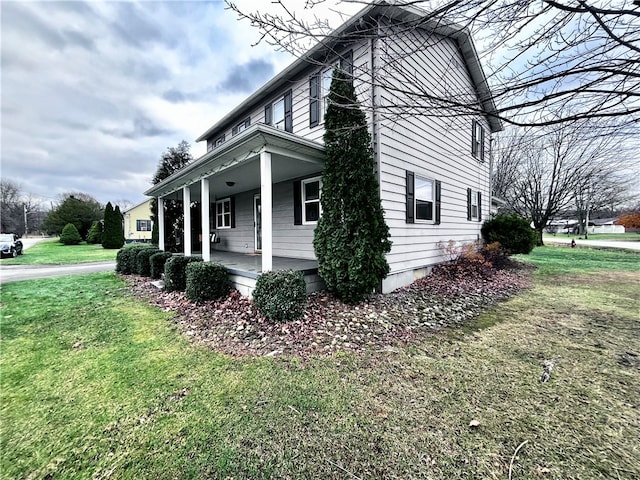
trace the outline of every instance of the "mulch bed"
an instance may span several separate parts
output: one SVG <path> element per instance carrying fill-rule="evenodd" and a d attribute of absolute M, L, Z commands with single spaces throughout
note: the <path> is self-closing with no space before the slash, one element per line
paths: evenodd
<path fill-rule="evenodd" d="M 235 356 L 269 356 L 283 354 L 305 357 L 332 354 L 339 351 L 362 353 L 368 350 L 382 350 L 409 344 L 420 335 L 438 330 L 448 326 L 463 324 L 470 321 L 488 307 L 511 296 L 530 285 L 528 269 L 521 265 L 509 269 L 494 271 L 492 275 L 461 274 L 444 268 L 436 268 L 432 274 L 390 294 L 374 294 L 364 301 L 353 305 L 344 303 L 326 292 L 316 292 L 309 295 L 306 311 L 302 319 L 283 323 L 273 323 L 260 315 L 251 301 L 235 291 L 218 301 L 195 304 L 186 298 L 184 292 L 166 292 L 155 288 L 147 277 L 125 276 L 135 295 L 166 311 L 175 313 L 173 320 L 184 334 L 221 352 Z"/>

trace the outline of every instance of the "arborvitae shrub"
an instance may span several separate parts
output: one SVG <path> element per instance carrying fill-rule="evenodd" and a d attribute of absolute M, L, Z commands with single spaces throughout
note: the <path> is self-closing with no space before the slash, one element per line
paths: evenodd
<path fill-rule="evenodd" d="M 98 221 L 94 221 L 91 226 L 88 232 L 86 242 L 89 244 L 102 244 L 102 234 L 103 230 L 102 226 L 102 222 Z"/>
<path fill-rule="evenodd" d="M 60 242 L 66 245 L 76 245 L 78 244 L 83 240 L 79 233 L 75 225 L 69 222 L 63 229 L 60 238 Z"/>
<path fill-rule="evenodd" d="M 160 279 L 165 268 L 165 264 L 168 259 L 172 256 L 171 252 L 158 251 L 158 252 L 150 256 L 150 274 L 151 278 L 156 279 Z"/>
<path fill-rule="evenodd" d="M 172 256 L 165 262 L 164 279 L 165 291 L 184 291 L 186 287 L 186 268 L 189 263 L 196 262 L 202 262 L 202 258 L 190 256 Z"/>
<path fill-rule="evenodd" d="M 222 265 L 217 263 L 203 262 L 196 262 L 186 265 L 186 297 L 193 301 L 198 303 L 210 300 L 215 300 L 228 294 L 231 290 L 231 283 L 229 277 L 228 270 Z"/>
<path fill-rule="evenodd" d="M 142 276 L 149 277 L 151 274 L 151 270 L 150 257 L 160 251 L 159 249 L 150 246 L 150 247 L 139 250 L 136 255 L 135 260 L 135 270 L 137 274 Z"/>
<path fill-rule="evenodd" d="M 116 256 L 116 271 L 125 274 L 133 274 L 137 272 L 136 267 L 136 257 L 139 251 L 143 249 L 148 249 L 149 245 L 139 244 L 131 244 L 133 245 L 128 245 L 119 250 Z"/>
<path fill-rule="evenodd" d="M 295 320 L 303 316 L 306 304 L 306 284 L 302 273 L 289 270 L 283 271 L 272 271 L 263 273 L 258 277 L 253 295 L 253 301 L 260 313 L 265 317 L 273 321 L 280 321 Z"/>
<path fill-rule="evenodd" d="M 485 221 L 481 229 L 481 233 L 484 240 L 487 244 L 495 242 L 499 242 L 503 249 L 509 254 L 529 254 L 535 246 L 537 239 L 535 230 L 531 228 L 529 220 L 517 214 L 500 214 L 486 221 Z"/>

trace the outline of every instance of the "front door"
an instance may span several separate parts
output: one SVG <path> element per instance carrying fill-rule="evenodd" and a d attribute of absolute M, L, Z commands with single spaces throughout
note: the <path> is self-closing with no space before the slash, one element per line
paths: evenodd
<path fill-rule="evenodd" d="M 261 218 L 261 202 L 260 195 L 254 195 L 254 218 L 255 240 L 255 252 L 261 252 L 262 246 L 261 229 L 262 231 Z"/>

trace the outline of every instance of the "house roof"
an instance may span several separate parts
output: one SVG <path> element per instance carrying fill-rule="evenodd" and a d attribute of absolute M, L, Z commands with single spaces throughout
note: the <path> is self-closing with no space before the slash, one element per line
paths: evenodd
<path fill-rule="evenodd" d="M 146 203 L 148 203 L 152 200 L 148 198 L 146 199 L 131 207 L 130 207 L 122 212 L 123 214 L 135 209 L 145 204 Z"/>
<path fill-rule="evenodd" d="M 255 172 L 247 172 L 239 177 L 237 172 L 227 179 L 226 175 L 258 158 L 261 150 L 274 152 L 273 183 L 286 180 L 289 176 L 304 175 L 318 170 L 317 165 L 324 163 L 324 145 L 265 124 L 255 124 L 216 148 L 181 169 L 144 192 L 147 196 L 166 196 L 196 182 L 200 179 L 214 174 L 218 183 L 223 184 L 228 180 L 233 180 L 233 188 L 224 188 L 225 193 L 231 194 L 259 186 L 260 175 Z M 301 162 L 290 162 L 292 158 Z M 251 184 L 257 180 L 258 185 Z"/>
<path fill-rule="evenodd" d="M 312 65 L 316 64 L 324 58 L 328 52 L 334 51 L 339 44 L 346 43 L 355 38 L 362 38 L 370 34 L 366 20 L 379 17 L 383 17 L 404 22 L 414 22 L 422 28 L 430 30 L 441 35 L 455 39 L 466 63 L 484 111 L 488 113 L 488 120 L 492 132 L 503 130 L 502 123 L 497 115 L 497 111 L 468 28 L 451 23 L 446 23 L 439 19 L 428 18 L 428 11 L 409 5 L 398 6 L 383 0 L 373 2 L 348 20 L 320 42 L 274 77 L 196 139 L 198 142 L 211 137 L 216 131 L 220 132 L 245 112 L 257 107 L 270 99 L 276 90 L 283 88 L 294 78 L 301 74 Z"/>

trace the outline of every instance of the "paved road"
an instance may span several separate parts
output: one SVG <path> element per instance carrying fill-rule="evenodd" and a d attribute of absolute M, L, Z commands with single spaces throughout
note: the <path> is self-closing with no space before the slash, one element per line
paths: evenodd
<path fill-rule="evenodd" d="M 108 271 L 115 271 L 115 261 L 109 261 L 107 262 L 97 262 L 63 265 L 4 265 L 0 266 L 0 284 L 15 281 L 44 278 L 76 274 L 83 274 Z"/>
<path fill-rule="evenodd" d="M 640 242 L 624 241 L 591 240 L 584 240 L 576 239 L 577 246 L 587 246 L 602 247 L 626 249 L 640 251 Z M 563 236 L 551 237 L 545 236 L 544 239 L 545 244 L 558 243 L 567 244 L 571 243 L 572 237 Z"/>
<path fill-rule="evenodd" d="M 15 281 L 44 278 L 76 274 L 83 274 L 115 270 L 115 261 L 108 261 L 106 262 L 94 262 L 77 264 L 61 265 L 4 265 L 0 262 L 0 284 Z M 21 238 L 25 250 L 46 238 L 37 237 L 35 238 Z"/>

